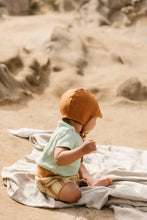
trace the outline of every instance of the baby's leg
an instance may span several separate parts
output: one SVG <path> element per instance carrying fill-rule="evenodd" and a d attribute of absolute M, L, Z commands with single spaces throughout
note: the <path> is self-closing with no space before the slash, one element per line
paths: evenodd
<path fill-rule="evenodd" d="M 112 178 L 96 179 L 91 176 L 86 168 L 83 163 L 81 163 L 79 171 L 80 177 L 81 178 L 86 180 L 89 187 L 90 186 L 104 186 L 106 187 L 112 184 L 113 180 L 112 182 Z"/>
<path fill-rule="evenodd" d="M 112 185 L 112 179 L 110 178 L 98 179 L 90 178 L 88 181 L 88 185 L 91 186 L 102 186 L 106 187 L 110 185 Z"/>
<path fill-rule="evenodd" d="M 71 203 L 76 202 L 81 198 L 82 194 L 80 189 L 78 185 L 72 182 L 70 182 L 68 183 L 62 187 L 62 189 L 60 191 L 58 199 L 61 201 L 67 202 Z"/>

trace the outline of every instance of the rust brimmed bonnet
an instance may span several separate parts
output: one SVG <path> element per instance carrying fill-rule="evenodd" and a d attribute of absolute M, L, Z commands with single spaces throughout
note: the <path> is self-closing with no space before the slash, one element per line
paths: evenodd
<path fill-rule="evenodd" d="M 83 88 L 78 88 L 76 89 L 70 89 L 68 90 L 62 95 L 60 103 L 60 110 L 62 118 L 62 119 L 66 118 L 74 120 L 84 125 L 93 117 L 98 117 L 102 118 L 102 114 L 97 101 L 95 97 L 87 90 Z"/>

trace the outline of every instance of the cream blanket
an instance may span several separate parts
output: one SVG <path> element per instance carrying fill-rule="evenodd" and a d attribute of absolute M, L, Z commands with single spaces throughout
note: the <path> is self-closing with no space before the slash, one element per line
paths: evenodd
<path fill-rule="evenodd" d="M 113 178 L 113 185 L 106 187 L 82 187 L 82 198 L 77 203 L 69 204 L 55 200 L 45 195 L 39 191 L 35 184 L 34 177 L 36 170 L 36 158 L 39 156 L 45 145 L 48 141 L 53 131 L 38 130 L 22 128 L 18 130 L 9 130 L 9 132 L 20 137 L 29 138 L 29 140 L 34 146 L 32 153 L 23 159 L 18 161 L 10 167 L 4 167 L 1 174 L 5 185 L 7 186 L 7 191 L 10 197 L 18 202 L 26 205 L 36 207 L 59 208 L 84 205 L 87 207 L 93 207 L 99 209 L 107 206 L 113 209 L 117 220 L 147 220 L 147 151 L 137 150 L 128 147 L 108 146 L 103 146 L 97 145 L 97 152 L 84 156 L 84 163 L 90 174 L 96 178 L 103 177 L 109 177 Z"/>

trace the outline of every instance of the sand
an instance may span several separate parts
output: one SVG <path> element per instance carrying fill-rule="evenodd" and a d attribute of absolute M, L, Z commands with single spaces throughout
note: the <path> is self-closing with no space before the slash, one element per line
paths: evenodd
<path fill-rule="evenodd" d="M 5 166 L 9 166 L 31 152 L 33 148 L 27 140 L 18 138 L 9 134 L 7 129 L 18 129 L 23 127 L 39 129 L 55 129 L 58 120 L 60 120 L 59 103 L 61 94 L 67 89 L 81 86 L 87 88 L 94 93 L 98 100 L 104 116 L 103 120 L 98 118 L 96 127 L 88 136 L 95 140 L 97 144 L 126 146 L 142 150 L 147 150 L 147 88 L 147 31 L 146 27 L 147 23 L 147 17 L 141 15 L 131 21 L 128 27 L 124 21 L 124 16 L 118 12 L 110 18 L 109 16 L 104 16 L 112 23 L 106 25 L 96 24 L 94 19 L 93 22 L 83 21 L 83 9 L 81 8 L 77 17 L 77 11 L 70 11 L 78 5 L 73 4 L 68 11 L 60 5 L 62 13 L 58 11 L 50 10 L 42 14 L 38 13 L 32 16 L 28 15 L 22 16 L 7 14 L 0 18 L 0 126 L 1 130 L 0 137 L 0 147 L 1 151 L 0 170 Z M 97 219 L 115 219 L 113 212 L 109 209 L 98 210 L 84 207 L 51 210 L 28 207 L 18 203 L 9 198 L 1 178 L 0 183 L 0 215 L 2 220 L 13 219 L 52 219 L 84 220 Z M 107 3 L 112 1 L 104 1 Z M 130 80 L 128 84 L 126 80 Z"/>

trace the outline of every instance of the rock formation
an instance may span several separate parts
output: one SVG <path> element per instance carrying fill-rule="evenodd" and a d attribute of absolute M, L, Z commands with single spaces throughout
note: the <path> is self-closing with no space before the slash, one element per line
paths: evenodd
<path fill-rule="evenodd" d="M 3 104 L 17 102 L 24 98 L 24 96 L 27 96 L 32 94 L 24 87 L 24 85 L 17 81 L 9 71 L 5 64 L 0 64 L 0 104 Z"/>
<path fill-rule="evenodd" d="M 134 72 L 139 79 L 141 73 L 145 79 L 146 65 L 146 32 L 145 19 L 141 29 L 138 28 L 138 22 L 130 27 L 122 27 L 123 21 L 127 25 L 132 24 L 140 16 L 146 15 L 147 11 L 147 0 L 70 0 L 28 0 L 24 1 L 20 0 L 0 0 L 0 15 L 9 14 L 0 19 L 1 24 L 0 29 L 0 102 L 7 100 L 11 103 L 22 99 L 26 94 L 41 93 L 48 87 L 48 91 L 59 97 L 66 89 L 77 86 L 85 86 L 98 96 L 104 97 L 104 101 L 107 96 L 116 97 L 116 94 L 131 100 L 135 100 L 142 101 L 146 100 L 146 85 L 144 85 L 137 79 L 132 78 L 125 82 L 117 89 L 117 83 L 114 87 L 115 81 L 119 82 L 119 78 L 124 79 L 123 73 L 128 74 L 131 70 L 131 77 Z M 50 12 L 50 13 L 40 15 L 41 12 Z M 112 25 L 119 24 L 117 28 Z M 104 27 L 98 27 L 103 25 L 108 25 Z"/>
<path fill-rule="evenodd" d="M 142 101 L 147 100 L 147 86 L 143 85 L 142 84 L 139 80 L 138 78 L 131 78 L 127 80 L 120 85 L 117 90 L 117 94 L 118 96 L 122 96 L 128 99 L 138 101 Z"/>
<path fill-rule="evenodd" d="M 0 0 L 0 15 L 4 14 L 15 15 L 23 15 L 41 13 L 47 12 L 50 10 L 54 10 L 62 12 L 66 11 L 70 12 L 72 11 L 76 11 L 76 18 L 80 23 L 83 22 L 86 24 L 93 24 L 97 26 L 104 25 L 108 25 L 117 24 L 118 22 L 122 24 L 129 25 L 135 21 L 139 17 L 147 14 L 147 0 L 91 0 L 87 1 L 87 0 L 49 0 L 24 0 L 26 1 L 20 0 Z"/>
<path fill-rule="evenodd" d="M 76 16 L 79 21 L 79 22 L 83 22 L 86 24 L 93 24 L 97 26 L 104 25 L 108 25 L 117 24 L 118 22 L 122 24 L 129 25 L 135 21 L 139 16 L 147 15 L 147 0 L 94 0 L 89 0 L 91 1 L 83 0 L 78 0 L 80 1 L 74 0 L 70 1 L 66 0 L 56 0 L 51 3 L 55 5 L 58 10 L 63 11 L 69 11 L 73 10 L 77 11 L 77 15 Z"/>
<path fill-rule="evenodd" d="M 0 15 L 6 14 L 13 15 L 21 15 L 36 14 L 37 12 L 40 13 L 48 10 L 47 3 L 49 1 L 45 0 L 24 0 L 0 0 Z M 46 10 L 45 8 L 46 6 Z"/>
<path fill-rule="evenodd" d="M 81 75 L 83 75 L 84 68 L 87 64 L 88 62 L 87 53 L 88 53 L 87 49 L 81 38 L 67 29 L 59 27 L 58 27 L 53 30 L 50 40 L 49 47 L 49 54 L 51 65 L 52 70 L 55 71 L 60 71 L 67 68 L 73 68 L 77 71 L 74 72 Z"/>

